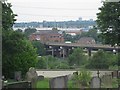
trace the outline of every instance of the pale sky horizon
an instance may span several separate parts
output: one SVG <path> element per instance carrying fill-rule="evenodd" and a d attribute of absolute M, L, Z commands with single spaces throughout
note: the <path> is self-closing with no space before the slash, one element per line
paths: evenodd
<path fill-rule="evenodd" d="M 9 0 L 8 3 L 9 1 L 12 5 L 12 9 L 14 13 L 18 15 L 16 18 L 18 20 L 15 22 L 31 22 L 35 21 L 38 22 L 42 22 L 43 20 L 50 21 L 59 21 L 78 20 L 79 17 L 82 17 L 83 20 L 87 20 L 92 19 L 96 20 L 96 13 L 100 12 L 99 11 L 98 8 L 102 6 L 102 4 L 101 0 Z"/>

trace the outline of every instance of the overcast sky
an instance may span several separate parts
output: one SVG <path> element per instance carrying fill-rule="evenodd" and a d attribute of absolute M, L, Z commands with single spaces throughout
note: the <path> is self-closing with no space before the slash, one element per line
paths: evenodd
<path fill-rule="evenodd" d="M 18 15 L 17 18 L 17 22 L 24 22 L 39 21 L 37 22 L 45 20 L 48 21 L 62 21 L 73 20 L 77 20 L 80 16 L 81 18 L 82 16 L 83 20 L 94 19 L 95 21 L 96 17 L 96 13 L 100 12 L 99 11 L 98 8 L 102 6 L 101 0 L 8 0 L 13 6 L 12 5 L 12 10 Z"/>

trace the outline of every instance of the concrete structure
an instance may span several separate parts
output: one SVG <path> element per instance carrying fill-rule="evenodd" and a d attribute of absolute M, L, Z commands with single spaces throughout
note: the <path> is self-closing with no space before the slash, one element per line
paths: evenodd
<path fill-rule="evenodd" d="M 93 77 L 90 84 L 91 88 L 100 88 L 101 86 L 101 82 L 100 78 L 96 77 Z"/>
<path fill-rule="evenodd" d="M 118 52 L 120 51 L 120 47 L 112 47 L 109 45 L 95 44 L 86 44 L 72 43 L 55 43 L 47 42 L 46 44 L 45 42 L 47 52 L 49 53 L 47 54 L 51 54 L 53 56 L 57 56 L 65 58 L 67 56 L 73 51 L 73 49 L 78 47 L 82 48 L 87 51 L 89 56 L 91 56 L 91 51 L 97 51 L 101 49 L 107 51 L 112 51 L 112 53 L 114 49 L 117 53 Z"/>
<path fill-rule="evenodd" d="M 49 84 L 51 89 L 54 90 L 55 87 L 56 89 L 59 88 L 67 88 L 67 84 L 68 80 L 67 76 L 60 76 L 62 77 L 58 77 L 50 79 L 50 80 Z M 63 89 L 66 90 L 68 89 Z"/>

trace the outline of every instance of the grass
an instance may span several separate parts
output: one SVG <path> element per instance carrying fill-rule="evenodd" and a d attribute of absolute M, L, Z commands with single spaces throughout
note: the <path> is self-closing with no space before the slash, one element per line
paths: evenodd
<path fill-rule="evenodd" d="M 72 80 L 68 80 L 68 88 L 74 88 L 73 81 Z"/>
<path fill-rule="evenodd" d="M 36 87 L 39 88 L 49 88 L 49 79 L 47 78 L 41 81 L 38 81 Z M 75 88 L 75 86 L 73 84 L 72 80 L 69 80 L 68 83 L 68 88 L 70 89 L 71 88 Z"/>
<path fill-rule="evenodd" d="M 39 81 L 38 80 L 36 87 L 39 88 L 49 88 L 49 79 L 47 78 L 43 79 L 45 80 Z M 68 88 L 74 88 L 75 86 L 73 84 L 72 80 L 68 80 Z"/>
<path fill-rule="evenodd" d="M 45 78 L 44 80 L 40 81 L 38 81 L 36 87 L 39 88 L 49 88 L 49 79 Z"/>

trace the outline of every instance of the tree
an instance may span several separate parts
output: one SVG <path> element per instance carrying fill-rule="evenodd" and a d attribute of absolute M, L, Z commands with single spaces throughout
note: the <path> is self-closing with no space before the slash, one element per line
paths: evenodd
<path fill-rule="evenodd" d="M 109 64 L 109 58 L 107 54 L 102 50 L 99 50 L 98 52 L 94 54 L 92 58 L 90 60 L 89 64 L 89 68 L 96 69 L 108 69 L 109 67 L 110 62 Z M 94 63 L 93 64 L 93 62 L 94 62 Z"/>
<path fill-rule="evenodd" d="M 55 31 L 59 30 L 55 27 L 53 27 L 52 30 L 57 30 Z"/>
<path fill-rule="evenodd" d="M 46 54 L 46 50 L 44 45 L 39 41 L 32 41 L 33 46 L 37 49 L 37 54 L 40 56 L 42 56 Z"/>
<path fill-rule="evenodd" d="M 79 48 L 75 48 L 77 49 L 74 49 L 72 54 L 69 55 L 68 60 L 69 64 L 74 66 L 75 64 L 75 66 L 84 65 L 87 61 L 85 60 L 87 60 L 85 55 L 83 54 L 83 50 Z"/>
<path fill-rule="evenodd" d="M 36 64 L 36 68 L 41 69 L 47 69 L 47 67 L 46 58 L 44 57 L 40 57 L 39 56 L 38 61 Z"/>
<path fill-rule="evenodd" d="M 100 29 L 101 33 L 100 37 L 101 36 L 102 38 L 104 43 L 105 42 L 107 44 L 116 45 L 114 44 L 120 45 L 120 41 L 119 39 L 120 33 L 119 29 L 120 31 L 120 2 L 103 2 L 103 5 L 100 9 L 99 7 L 100 13 L 97 13 L 97 21 L 98 29 Z"/>
<path fill-rule="evenodd" d="M 75 41 L 73 36 L 69 34 L 67 34 L 64 30 L 63 33 L 62 33 L 65 41 L 69 41 L 74 42 Z"/>
<path fill-rule="evenodd" d="M 15 21 L 16 21 L 15 16 L 16 16 L 18 15 L 14 14 L 11 8 L 12 6 L 10 3 L 2 2 L 2 23 L 3 29 L 7 30 L 6 31 L 11 29 Z"/>
<path fill-rule="evenodd" d="M 20 29 L 15 30 L 18 32 L 21 32 L 22 34 L 22 30 Z"/>
<path fill-rule="evenodd" d="M 15 31 L 13 31 L 12 27 L 14 22 L 15 22 L 14 16 L 13 12 L 11 8 L 11 4 L 7 3 L 8 2 L 3 2 L 2 5 L 2 7 L 4 7 L 2 11 L 2 15 L 4 19 L 2 19 L 3 26 L 2 29 L 2 67 L 3 65 L 2 69 L 3 73 L 2 74 L 7 78 L 13 78 L 14 76 L 14 72 L 17 71 L 21 71 L 24 76 L 26 72 L 27 72 L 30 67 L 34 67 L 36 62 L 37 62 L 37 58 L 36 49 L 34 49 L 31 43 L 26 39 L 22 33 Z"/>
<path fill-rule="evenodd" d="M 88 37 L 91 37 L 95 39 L 95 41 L 99 41 L 98 36 L 97 29 L 98 28 L 94 27 L 88 31 Z"/>
<path fill-rule="evenodd" d="M 29 28 L 25 29 L 24 33 L 27 38 L 29 38 L 29 37 L 31 34 L 36 32 L 37 30 L 34 28 Z"/>

